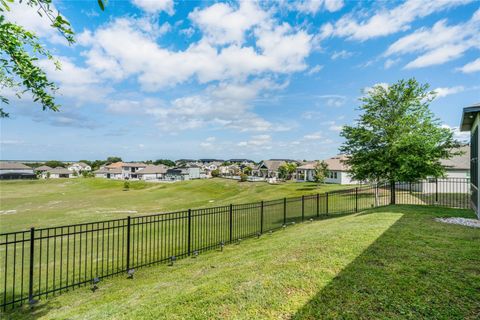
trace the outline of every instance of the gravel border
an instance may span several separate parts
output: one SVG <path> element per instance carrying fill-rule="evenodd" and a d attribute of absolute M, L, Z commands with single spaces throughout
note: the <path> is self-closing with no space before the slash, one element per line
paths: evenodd
<path fill-rule="evenodd" d="M 480 228 L 480 220 L 474 219 L 469 219 L 457 217 L 453 217 L 451 218 L 435 218 L 435 222 L 436 221 L 444 223 L 461 225 L 469 227 L 478 228 Z"/>

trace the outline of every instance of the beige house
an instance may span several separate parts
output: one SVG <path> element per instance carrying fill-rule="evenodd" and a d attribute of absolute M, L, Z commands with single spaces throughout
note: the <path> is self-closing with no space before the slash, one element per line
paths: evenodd
<path fill-rule="evenodd" d="M 259 163 L 259 165 L 252 170 L 252 175 L 255 176 L 265 178 L 279 178 L 279 173 L 278 171 L 281 166 L 287 164 L 287 161 L 283 160 L 264 160 Z"/>
<path fill-rule="evenodd" d="M 61 178 L 71 178 L 75 177 L 73 171 L 71 171 L 65 168 L 59 167 L 57 167 L 50 170 L 48 170 L 42 173 L 42 177 L 45 178 L 50 178 L 54 179 Z"/>
<path fill-rule="evenodd" d="M 337 156 L 324 160 L 323 160 L 328 166 L 329 173 L 325 180 L 326 183 L 349 184 L 356 184 L 357 182 L 350 177 L 348 166 L 343 162 L 347 159 L 345 155 L 337 155 Z M 315 166 L 317 165 L 317 161 L 309 161 L 311 162 L 306 162 L 298 167 L 296 171 L 297 181 L 301 182 L 304 181 L 314 181 L 315 171 Z"/>
<path fill-rule="evenodd" d="M 150 181 L 159 180 L 163 180 L 168 169 L 168 167 L 163 165 L 147 165 L 146 167 L 141 169 L 136 172 L 138 179 L 143 180 Z"/>

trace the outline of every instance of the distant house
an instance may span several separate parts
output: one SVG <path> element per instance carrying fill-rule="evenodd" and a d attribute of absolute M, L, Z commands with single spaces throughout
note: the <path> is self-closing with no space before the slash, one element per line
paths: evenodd
<path fill-rule="evenodd" d="M 229 162 L 233 164 L 236 164 L 240 166 L 249 166 L 253 168 L 254 165 L 255 167 L 255 162 L 253 160 L 247 159 L 230 159 L 226 161 Z"/>
<path fill-rule="evenodd" d="M 461 147 L 456 151 L 459 151 L 463 154 L 456 156 L 452 157 L 451 159 L 441 160 L 442 165 L 445 167 L 445 174 L 447 178 L 470 178 L 470 145 L 466 145 Z"/>
<path fill-rule="evenodd" d="M 61 178 L 72 178 L 75 176 L 74 175 L 73 171 L 68 170 L 68 169 L 60 167 L 57 167 L 50 170 L 48 170 L 42 173 L 42 177 L 45 178 L 50 178 L 54 179 Z"/>
<path fill-rule="evenodd" d="M 21 163 L 17 162 L 5 162 L 1 161 L 0 164 L 0 180 L 21 179 L 34 179 L 37 177 L 34 173 L 33 169 Z"/>
<path fill-rule="evenodd" d="M 40 166 L 34 169 L 35 172 L 38 173 L 42 173 L 44 172 L 53 169 L 50 167 L 45 165 L 41 165 L 43 166 Z"/>
<path fill-rule="evenodd" d="M 143 180 L 149 181 L 156 180 L 163 180 L 165 177 L 166 172 L 167 174 L 168 167 L 163 165 L 148 165 L 144 168 L 140 169 L 136 172 L 138 179 Z"/>
<path fill-rule="evenodd" d="M 95 171 L 94 172 L 95 177 L 99 178 L 116 179 L 122 179 L 122 171 L 121 167 L 118 167 L 108 168 L 108 166 L 104 166 Z"/>
<path fill-rule="evenodd" d="M 278 169 L 279 171 L 280 166 L 284 165 L 288 162 L 284 160 L 264 160 L 259 163 L 252 171 L 252 175 L 254 176 L 266 178 L 279 178 L 279 174 Z"/>
<path fill-rule="evenodd" d="M 79 162 L 71 164 L 67 167 L 68 170 L 77 172 L 78 173 L 85 171 L 91 171 L 91 166 L 83 162 Z"/>
<path fill-rule="evenodd" d="M 220 166 L 219 169 L 221 175 L 226 176 L 237 176 L 240 174 L 241 170 L 240 166 L 236 164 L 230 164 L 232 165 L 224 166 Z"/>
<path fill-rule="evenodd" d="M 140 170 L 144 169 L 147 165 L 143 163 L 132 162 L 130 163 L 123 163 L 121 166 L 122 174 L 122 178 L 125 179 L 138 179 L 138 174 L 136 173 Z"/>
<path fill-rule="evenodd" d="M 220 164 L 224 162 L 224 160 L 220 159 L 199 159 L 198 162 L 200 162 L 202 164 L 219 163 L 220 163 Z"/>
<path fill-rule="evenodd" d="M 179 167 L 175 168 L 172 168 L 167 170 L 165 174 L 165 180 L 174 181 L 182 181 L 186 180 L 199 179 L 200 177 L 200 168 L 198 167 Z"/>
<path fill-rule="evenodd" d="M 326 183 L 349 184 L 354 184 L 358 181 L 353 180 L 349 172 L 349 167 L 343 162 L 347 159 L 345 155 L 340 155 L 324 160 L 323 160 L 328 166 L 328 174 L 325 180 Z M 317 165 L 317 161 L 311 161 L 303 164 L 297 167 L 297 181 L 314 181 L 315 171 L 315 166 Z"/>

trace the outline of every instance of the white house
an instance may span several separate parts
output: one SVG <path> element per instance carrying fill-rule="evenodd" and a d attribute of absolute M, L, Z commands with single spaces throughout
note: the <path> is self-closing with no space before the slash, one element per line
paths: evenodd
<path fill-rule="evenodd" d="M 6 162 L 0 161 L 0 180 L 11 179 L 32 179 L 36 178 L 33 169 L 21 163 L 17 162 Z"/>
<path fill-rule="evenodd" d="M 61 178 L 71 178 L 75 177 L 73 171 L 71 171 L 65 168 L 59 167 L 57 167 L 50 170 L 48 170 L 42 173 L 42 177 L 45 178 L 50 178 L 54 179 Z"/>
<path fill-rule="evenodd" d="M 317 164 L 317 161 L 308 161 L 310 162 L 306 162 L 296 168 L 296 177 L 297 181 L 301 182 L 310 181 L 314 181 L 315 173 L 315 168 Z"/>
<path fill-rule="evenodd" d="M 158 180 L 163 180 L 168 169 L 168 167 L 164 165 L 148 165 L 144 168 L 142 168 L 137 171 L 136 172 L 137 177 L 141 180 L 151 181 Z"/>
<path fill-rule="evenodd" d="M 42 173 L 49 170 L 54 169 L 50 167 L 45 165 L 43 165 L 38 167 L 37 167 L 33 170 L 37 173 Z"/>
<path fill-rule="evenodd" d="M 75 172 L 79 173 L 83 171 L 91 171 L 91 166 L 83 162 L 76 162 L 78 163 L 73 163 L 68 166 L 67 169 L 71 171 L 75 171 Z"/>
<path fill-rule="evenodd" d="M 358 182 L 354 180 L 350 176 L 348 166 L 343 162 L 347 159 L 345 155 L 337 155 L 337 156 L 324 160 L 323 160 L 328 166 L 328 174 L 325 180 L 326 183 L 347 184 L 355 184 Z M 310 161 L 312 162 L 307 162 L 297 167 L 297 181 L 314 181 L 315 171 L 315 167 L 318 161 Z"/>
<path fill-rule="evenodd" d="M 198 167 L 183 167 L 181 168 L 174 168 L 168 169 L 166 173 L 165 174 L 165 180 L 176 181 L 190 180 L 195 179 L 199 179 L 200 177 L 200 168 Z"/>
<path fill-rule="evenodd" d="M 133 162 L 129 163 L 122 163 L 121 167 L 122 173 L 122 178 L 125 179 L 138 179 L 138 174 L 136 173 L 140 170 L 144 169 L 147 165 L 143 163 L 140 163 Z"/>

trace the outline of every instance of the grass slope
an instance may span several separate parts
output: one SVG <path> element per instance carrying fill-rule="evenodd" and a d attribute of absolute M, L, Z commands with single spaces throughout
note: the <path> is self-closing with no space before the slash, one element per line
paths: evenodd
<path fill-rule="evenodd" d="M 212 252 L 201 255 L 196 259 L 187 258 L 179 261 L 172 267 L 161 265 L 138 270 L 134 280 L 117 277 L 102 281 L 99 290 L 93 293 L 86 287 L 43 301 L 32 310 L 25 308 L 3 316 L 13 319 L 245 319 L 370 319 L 375 318 L 406 319 L 478 319 L 480 312 L 480 231 L 476 229 L 444 224 L 434 221 L 435 217 L 457 216 L 474 217 L 470 211 L 429 207 L 394 206 L 374 209 L 358 214 L 301 224 L 255 239 L 246 240 L 239 245 L 227 246 L 223 252 Z"/>
<path fill-rule="evenodd" d="M 292 182 L 276 185 L 271 185 L 264 182 L 252 183 L 241 183 L 237 181 L 221 179 L 197 180 L 173 183 L 149 183 L 138 181 L 130 182 L 130 192 L 123 191 L 123 181 L 78 178 L 65 180 L 61 179 L 56 179 L 32 181 L 0 181 L 0 232 L 5 232 L 21 230 L 33 226 L 38 227 L 53 226 L 118 218 L 123 218 L 129 215 L 141 214 L 170 211 L 191 208 L 222 205 L 233 203 L 244 203 L 317 193 L 345 188 L 352 188 L 352 186 L 328 185 L 322 185 L 318 187 L 313 183 L 298 183 Z M 9 213 L 4 212 L 14 210 Z"/>

